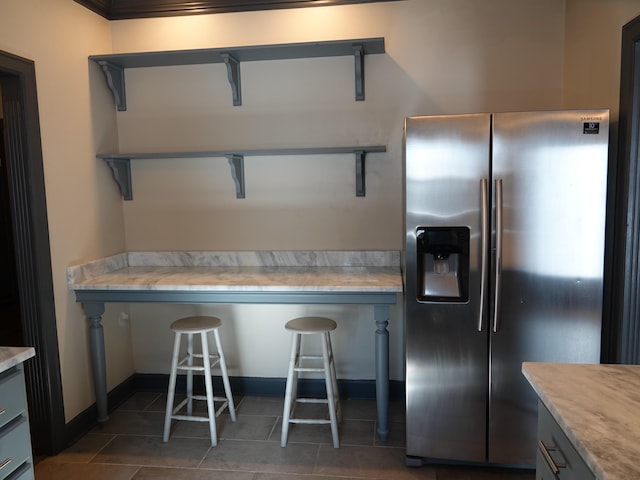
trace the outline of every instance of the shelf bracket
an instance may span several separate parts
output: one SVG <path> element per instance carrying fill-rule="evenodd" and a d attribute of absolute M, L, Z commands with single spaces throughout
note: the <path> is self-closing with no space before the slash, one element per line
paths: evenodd
<path fill-rule="evenodd" d="M 366 152 L 363 150 L 355 150 L 355 164 L 356 186 L 356 197 L 365 197 L 365 162 Z"/>
<path fill-rule="evenodd" d="M 230 54 L 226 53 L 222 53 L 220 54 L 227 68 L 228 79 L 232 89 L 233 105 L 238 106 L 242 105 L 241 90 L 240 62 Z"/>
<path fill-rule="evenodd" d="M 132 200 L 132 184 L 131 179 L 130 158 L 104 158 L 105 161 L 110 168 L 115 181 L 119 187 L 121 194 L 124 200 Z"/>
<path fill-rule="evenodd" d="M 115 102 L 118 111 L 126 111 L 125 77 L 124 72 L 124 68 L 105 60 L 101 60 L 97 62 L 100 66 L 105 76 L 108 87 L 111 91 L 114 97 Z"/>
<path fill-rule="evenodd" d="M 244 156 L 237 154 L 228 154 L 224 156 L 228 159 L 231 170 L 231 174 L 233 179 L 235 183 L 236 191 L 236 198 L 241 199 L 245 198 L 244 166 Z"/>
<path fill-rule="evenodd" d="M 354 45 L 353 48 L 355 67 L 355 101 L 364 101 L 365 97 L 364 90 L 364 50 L 362 45 Z"/>

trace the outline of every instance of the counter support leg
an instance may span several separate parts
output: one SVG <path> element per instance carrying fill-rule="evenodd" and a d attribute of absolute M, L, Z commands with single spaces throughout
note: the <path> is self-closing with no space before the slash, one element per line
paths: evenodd
<path fill-rule="evenodd" d="M 388 426 L 389 383 L 389 333 L 387 329 L 389 317 L 389 306 L 384 305 L 374 306 L 374 318 L 376 322 L 376 349 L 375 353 L 376 359 L 376 390 L 377 412 L 378 423 L 377 430 L 380 439 L 384 441 L 388 438 L 389 433 Z"/>
<path fill-rule="evenodd" d="M 105 310 L 104 303 L 83 303 L 83 309 L 85 314 L 90 323 L 89 331 L 92 369 L 97 411 L 98 415 L 97 421 L 102 424 L 108 422 L 106 368 L 104 338 L 104 333 L 102 323 L 102 316 Z"/>

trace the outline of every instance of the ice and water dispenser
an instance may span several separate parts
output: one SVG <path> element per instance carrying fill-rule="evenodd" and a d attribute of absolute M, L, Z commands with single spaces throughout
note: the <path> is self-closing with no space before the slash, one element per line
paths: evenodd
<path fill-rule="evenodd" d="M 469 228 L 465 227 L 422 227 L 417 229 L 418 289 L 418 300 L 429 302 L 467 302 L 469 297 L 469 241 L 470 237 Z"/>

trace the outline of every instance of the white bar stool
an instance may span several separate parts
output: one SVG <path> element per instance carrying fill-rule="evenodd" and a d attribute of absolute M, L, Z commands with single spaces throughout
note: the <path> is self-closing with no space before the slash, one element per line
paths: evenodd
<path fill-rule="evenodd" d="M 174 346 L 172 360 L 164 425 L 163 442 L 168 442 L 172 419 L 179 420 L 203 422 L 209 422 L 211 441 L 212 446 L 217 446 L 217 436 L 215 419 L 224 409 L 228 408 L 231 420 L 236 422 L 236 415 L 224 356 L 218 330 L 222 323 L 219 318 L 208 316 L 193 316 L 179 319 L 172 323 L 170 327 L 175 334 Z M 178 370 L 185 370 L 187 374 L 187 398 L 174 407 L 176 379 Z M 212 368 L 219 363 L 226 397 L 218 397 L 214 396 L 212 381 Z M 193 395 L 193 371 L 200 371 L 204 372 L 206 395 Z M 193 399 L 207 401 L 208 416 L 193 416 Z M 202 354 L 193 354 L 193 337 L 196 333 L 201 335 Z M 179 361 L 181 334 L 187 334 L 187 355 Z M 209 332 L 213 332 L 217 350 L 217 354 L 210 354 L 207 336 Z M 182 415 L 177 413 L 186 404 L 188 414 Z M 219 409 L 215 411 L 214 400 L 223 402 Z M 201 359 L 201 365 L 194 364 L 194 359 Z"/>
<path fill-rule="evenodd" d="M 334 448 L 339 448 L 338 423 L 341 419 L 341 415 L 337 384 L 335 367 L 330 338 L 330 332 L 336 329 L 337 325 L 335 321 L 324 317 L 301 317 L 288 321 L 285 325 L 285 329 L 292 332 L 292 345 L 286 387 L 282 426 L 281 447 L 287 446 L 289 423 L 310 424 L 323 424 L 330 423 Z M 299 372 L 324 372 L 327 398 L 297 398 L 297 384 Z M 329 420 L 304 418 L 294 418 L 295 403 L 327 403 L 329 412 Z M 322 355 L 300 355 L 300 349 L 302 335 L 312 335 L 318 333 L 321 337 Z M 322 367 L 302 366 L 300 360 L 322 360 Z"/>

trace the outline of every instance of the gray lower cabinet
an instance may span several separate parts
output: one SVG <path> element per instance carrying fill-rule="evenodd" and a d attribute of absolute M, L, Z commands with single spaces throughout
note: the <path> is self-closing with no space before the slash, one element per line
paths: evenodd
<path fill-rule="evenodd" d="M 536 480 L 591 480 L 596 478 L 558 424 L 543 404 L 539 402 L 538 413 L 538 445 L 536 467 Z"/>
<path fill-rule="evenodd" d="M 0 480 L 23 480 L 34 479 L 32 454 L 25 386 L 22 364 L 0 373 Z"/>

